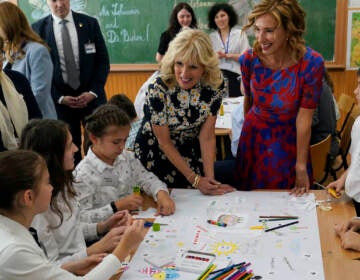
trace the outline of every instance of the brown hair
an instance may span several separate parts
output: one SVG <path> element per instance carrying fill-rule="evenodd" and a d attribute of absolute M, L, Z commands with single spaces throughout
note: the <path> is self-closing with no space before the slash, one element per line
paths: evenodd
<path fill-rule="evenodd" d="M 63 215 L 57 201 L 57 200 L 60 195 L 71 212 L 72 210 L 69 199 L 75 197 L 76 193 L 73 187 L 73 178 L 72 171 L 64 170 L 64 155 L 69 133 L 68 125 L 62 121 L 58 120 L 44 119 L 35 119 L 30 121 L 25 127 L 21 135 L 20 148 L 34 151 L 43 156 L 46 161 L 48 168 L 50 177 L 50 181 L 53 187 L 53 190 L 50 204 L 51 210 L 55 212 L 60 218 L 60 226 L 63 220 Z"/>
<path fill-rule="evenodd" d="M 0 3 L 0 27 L 8 38 L 4 38 L 5 42 L 4 51 L 5 51 L 6 59 L 11 63 L 13 63 L 15 59 L 20 58 L 20 59 L 24 56 L 24 52 L 22 49 L 22 45 L 24 41 L 31 41 L 39 43 L 43 45 L 49 49 L 47 45 L 41 38 L 38 34 L 34 32 L 29 24 L 25 15 L 19 7 L 9 2 L 5 1 Z"/>
<path fill-rule="evenodd" d="M 85 151 L 87 151 L 91 144 L 88 133 L 90 133 L 99 138 L 106 134 L 106 128 L 113 125 L 121 127 L 126 126 L 130 126 L 130 120 L 127 114 L 123 110 L 119 109 L 116 105 L 110 104 L 104 104 L 97 108 L 91 115 L 86 118 L 85 122 L 85 126 L 86 134 L 84 146 Z"/>
<path fill-rule="evenodd" d="M 8 211 L 15 210 L 14 206 L 16 194 L 21 191 L 30 189 L 36 191 L 38 183 L 40 182 L 42 174 L 46 169 L 46 164 L 44 159 L 38 154 L 32 151 L 20 150 L 15 150 L 11 151 L 5 151 L 0 153 L 0 208 Z"/>
<path fill-rule="evenodd" d="M 297 0 L 264 0 L 254 7 L 254 8 L 248 17 L 248 23 L 243 28 L 244 31 L 254 25 L 257 18 L 265 14 L 269 14 L 273 16 L 279 26 L 283 27 L 288 34 L 288 46 L 293 60 L 298 61 L 306 52 L 305 41 L 303 37 L 305 30 L 305 13 L 303 9 L 299 4 Z M 261 57 L 262 53 L 259 42 L 255 39 L 253 47 L 255 52 Z"/>

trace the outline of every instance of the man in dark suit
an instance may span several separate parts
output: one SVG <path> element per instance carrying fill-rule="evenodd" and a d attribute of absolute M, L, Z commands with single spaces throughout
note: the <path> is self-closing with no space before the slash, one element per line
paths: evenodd
<path fill-rule="evenodd" d="M 94 109 L 100 105 L 106 103 L 106 98 L 104 87 L 109 71 L 109 58 L 105 43 L 98 23 L 96 19 L 92 17 L 74 12 L 70 10 L 70 0 L 47 0 L 47 4 L 51 10 L 52 14 L 35 22 L 32 26 L 34 30 L 44 39 L 49 46 L 54 67 L 52 90 L 52 96 L 56 105 L 58 118 L 68 123 L 73 137 L 73 142 L 79 147 L 81 147 L 81 123 L 87 115 L 91 114 Z M 80 151 L 75 155 L 76 164 L 80 161 L 81 156 Z"/>

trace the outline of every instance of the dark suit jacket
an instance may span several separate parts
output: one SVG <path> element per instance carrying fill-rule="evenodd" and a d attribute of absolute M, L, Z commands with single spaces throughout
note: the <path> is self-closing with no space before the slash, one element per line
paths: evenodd
<path fill-rule="evenodd" d="M 60 61 L 53 30 L 53 19 L 51 15 L 41 19 L 33 24 L 32 27 L 36 33 L 37 33 L 46 41 L 50 48 L 51 57 L 54 65 L 52 95 L 56 104 L 59 98 L 64 95 L 69 95 L 76 96 L 85 91 L 92 91 L 98 95 L 98 98 L 94 99 L 89 105 L 95 108 L 101 104 L 106 103 L 106 97 L 104 87 L 110 69 L 108 52 L 98 23 L 96 19 L 92 17 L 72 11 L 73 16 L 78 36 L 80 75 L 80 86 L 78 90 L 74 91 L 68 85 L 64 83 L 60 66 Z M 89 43 L 94 43 L 96 48 L 96 53 L 86 54 L 84 45 Z"/>

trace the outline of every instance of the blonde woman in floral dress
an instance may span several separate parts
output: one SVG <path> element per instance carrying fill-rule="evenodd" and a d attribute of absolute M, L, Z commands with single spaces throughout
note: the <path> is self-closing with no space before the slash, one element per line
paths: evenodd
<path fill-rule="evenodd" d="M 213 49 L 208 35 L 201 31 L 188 29 L 179 33 L 174 40 L 170 43 L 169 48 L 161 62 L 160 75 L 149 86 L 144 108 L 144 116 L 142 126 L 139 130 L 135 143 L 135 153 L 145 167 L 155 174 L 171 188 L 184 188 L 191 187 L 198 188 L 203 194 L 222 194 L 233 190 L 231 186 L 221 184 L 214 179 L 215 141 L 215 128 L 216 116 L 220 106 L 224 89 L 222 76 L 218 64 L 218 59 Z"/>

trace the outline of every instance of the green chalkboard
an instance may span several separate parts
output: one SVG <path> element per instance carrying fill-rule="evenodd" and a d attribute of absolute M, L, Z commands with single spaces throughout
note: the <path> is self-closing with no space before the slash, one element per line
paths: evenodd
<path fill-rule="evenodd" d="M 71 9 L 96 17 L 99 21 L 107 46 L 110 56 L 110 60 L 112 64 L 150 64 L 155 63 L 155 56 L 159 42 L 160 34 L 167 28 L 169 16 L 174 6 L 181 1 L 175 0 L 71 0 Z M 305 38 L 308 45 L 321 53 L 327 61 L 332 61 L 334 57 L 336 10 L 336 0 L 299 0 L 307 13 L 307 29 Z M 49 10 L 46 4 L 46 0 L 18 0 L 18 5 L 26 14 L 31 23 L 49 14 Z M 210 6 L 217 2 L 222 2 L 225 0 L 184 0 L 193 7 L 198 19 L 199 27 L 205 30 L 207 23 L 207 13 Z M 239 14 L 240 22 L 242 25 L 246 20 L 246 15 L 259 0 L 228 0 Z M 250 31 L 249 36 L 252 36 Z"/>

